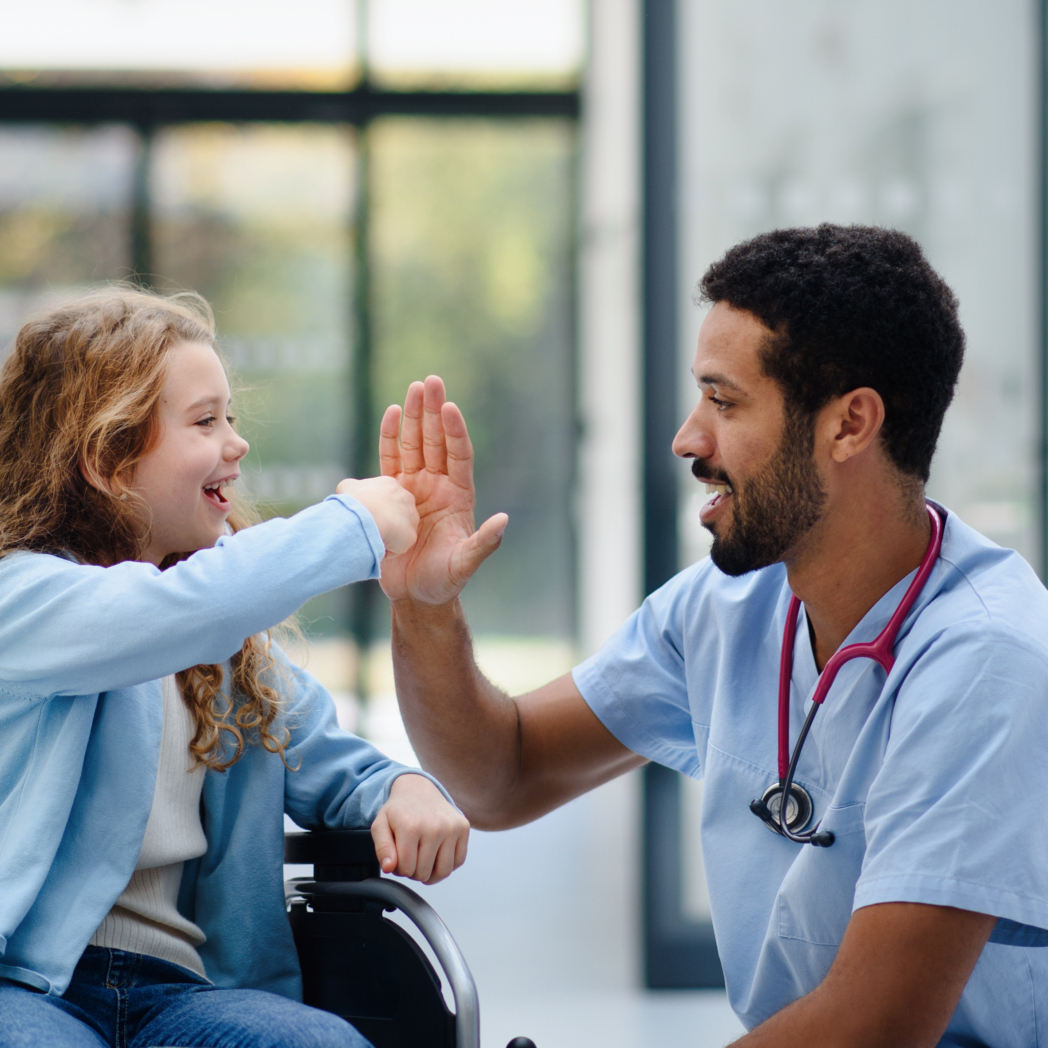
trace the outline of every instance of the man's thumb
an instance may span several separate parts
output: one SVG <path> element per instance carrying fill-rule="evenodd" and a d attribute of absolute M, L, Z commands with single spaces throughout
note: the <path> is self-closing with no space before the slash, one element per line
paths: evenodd
<path fill-rule="evenodd" d="M 486 520 L 462 546 L 461 570 L 465 578 L 469 578 L 486 558 L 492 554 L 500 546 L 509 518 L 506 513 L 499 513 Z"/>
<path fill-rule="evenodd" d="M 380 810 L 371 827 L 371 833 L 375 847 L 376 854 L 382 871 L 388 873 L 396 869 L 398 862 L 397 850 L 394 837 L 384 810 Z"/>

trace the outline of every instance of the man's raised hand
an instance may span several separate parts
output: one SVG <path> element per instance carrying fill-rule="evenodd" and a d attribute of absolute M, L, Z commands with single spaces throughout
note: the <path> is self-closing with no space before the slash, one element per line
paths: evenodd
<path fill-rule="evenodd" d="M 509 517 L 503 513 L 495 514 L 474 531 L 473 451 L 464 420 L 456 405 L 446 401 L 443 380 L 431 375 L 424 381 L 410 384 L 402 411 L 398 404 L 387 408 L 380 427 L 379 454 L 382 475 L 395 478 L 415 499 L 419 517 L 418 540 L 412 548 L 383 562 L 381 584 L 391 601 L 409 599 L 427 604 L 443 604 L 455 598 L 478 567 L 500 544 Z"/>

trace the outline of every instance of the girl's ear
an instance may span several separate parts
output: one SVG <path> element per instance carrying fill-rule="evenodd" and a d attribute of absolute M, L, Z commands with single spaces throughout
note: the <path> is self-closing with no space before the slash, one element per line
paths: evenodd
<path fill-rule="evenodd" d="M 126 500 L 127 494 L 122 485 L 113 481 L 108 481 L 101 476 L 94 467 L 85 460 L 81 458 L 78 463 L 79 470 L 84 480 L 92 487 L 101 492 L 118 497 L 122 500 Z"/>

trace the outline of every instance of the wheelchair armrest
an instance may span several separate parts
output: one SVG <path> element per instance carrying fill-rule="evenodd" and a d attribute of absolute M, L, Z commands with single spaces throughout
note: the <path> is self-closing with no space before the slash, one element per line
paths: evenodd
<path fill-rule="evenodd" d="M 315 880 L 319 882 L 338 881 L 357 881 L 370 877 L 379 877 L 381 872 L 370 829 L 344 829 L 338 830 L 304 831 L 284 833 L 284 862 L 288 864 L 311 864 L 314 868 Z"/>

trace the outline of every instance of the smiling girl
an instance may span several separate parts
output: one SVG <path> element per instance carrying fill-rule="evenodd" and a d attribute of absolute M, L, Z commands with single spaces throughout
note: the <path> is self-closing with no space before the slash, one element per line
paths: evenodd
<path fill-rule="evenodd" d="M 339 730 L 329 694 L 270 643 L 266 632 L 315 594 L 378 575 L 381 559 L 412 547 L 418 520 L 413 498 L 390 478 L 343 481 L 332 497 L 292 517 L 250 526 L 231 489 L 249 445 L 236 431 L 210 311 L 196 295 L 169 298 L 119 288 L 100 291 L 24 324 L 0 377 L 0 1046 L 362 1047 L 367 1042 L 345 1021 L 299 1004 L 301 982 L 282 892 L 283 815 L 311 828 L 370 825 L 383 869 L 433 883 L 465 858 L 468 825 L 429 776 L 394 763 L 361 739 Z"/>

